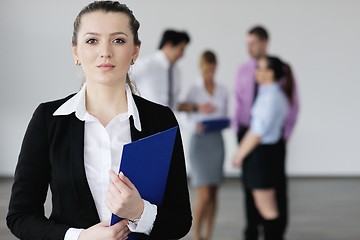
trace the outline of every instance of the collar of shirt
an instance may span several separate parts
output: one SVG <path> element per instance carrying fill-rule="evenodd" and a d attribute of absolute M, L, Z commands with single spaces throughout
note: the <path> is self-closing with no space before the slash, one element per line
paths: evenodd
<path fill-rule="evenodd" d="M 251 58 L 248 62 L 248 67 L 252 69 L 256 69 L 258 60 L 254 58 Z"/>
<path fill-rule="evenodd" d="M 170 62 L 166 56 L 164 52 L 165 51 L 159 50 L 155 53 L 155 57 L 161 65 L 163 65 L 166 69 L 170 68 L 171 65 Z"/>
<path fill-rule="evenodd" d="M 266 84 L 261 84 L 259 87 L 259 92 L 262 92 L 260 93 L 270 91 L 280 88 L 280 83 L 276 82 L 272 82 L 274 83 Z"/>
<path fill-rule="evenodd" d="M 84 121 L 86 120 L 87 112 L 86 108 L 85 99 L 86 83 L 85 83 L 79 92 L 72 97 L 59 107 L 53 114 L 53 116 L 68 115 L 74 112 L 76 116 L 79 120 Z M 134 125 L 137 130 L 140 131 L 142 130 L 141 125 L 139 114 L 138 110 L 132 95 L 131 90 L 128 85 L 127 87 L 126 85 L 126 93 L 128 105 L 128 117 L 133 116 L 134 121 Z"/>
<path fill-rule="evenodd" d="M 199 76 L 196 81 L 195 84 L 196 85 L 202 88 L 206 89 L 204 77 L 203 79 L 203 76 Z M 214 87 L 216 88 L 220 86 L 217 80 L 215 78 L 214 80 Z"/>

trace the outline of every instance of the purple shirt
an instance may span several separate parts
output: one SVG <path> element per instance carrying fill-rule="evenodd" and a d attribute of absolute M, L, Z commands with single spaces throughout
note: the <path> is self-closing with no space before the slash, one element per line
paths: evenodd
<path fill-rule="evenodd" d="M 243 125 L 249 127 L 250 123 L 250 119 L 251 109 L 254 102 L 255 84 L 255 77 L 256 65 L 257 63 L 255 59 L 251 59 L 246 63 L 242 65 L 239 69 L 236 77 L 235 88 L 235 113 L 232 122 L 233 127 L 237 130 L 239 125 Z M 289 105 L 289 111 L 286 117 L 284 129 L 284 136 L 285 140 L 289 139 L 293 129 L 296 122 L 297 117 L 299 108 L 298 94 L 297 92 L 296 83 L 294 83 L 293 96 L 293 104 Z"/>

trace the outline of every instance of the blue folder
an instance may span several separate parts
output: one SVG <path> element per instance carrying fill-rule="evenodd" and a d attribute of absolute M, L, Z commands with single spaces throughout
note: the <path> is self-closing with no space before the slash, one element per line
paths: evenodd
<path fill-rule="evenodd" d="M 172 156 L 172 154 L 178 127 L 174 127 L 164 131 L 136 141 L 124 145 L 119 172 L 123 172 L 126 177 L 128 177 L 138 190 L 142 198 L 153 204 L 161 205 L 162 203 L 167 181 L 168 174 Z M 112 214 L 110 225 L 112 225 L 118 222 L 122 219 L 114 214 Z M 130 234 L 129 239 L 136 239 L 134 235 Z"/>
<path fill-rule="evenodd" d="M 204 126 L 205 127 L 204 132 L 209 132 L 222 130 L 230 126 L 230 120 L 227 118 L 223 118 L 221 119 L 206 120 L 201 122 Z"/>

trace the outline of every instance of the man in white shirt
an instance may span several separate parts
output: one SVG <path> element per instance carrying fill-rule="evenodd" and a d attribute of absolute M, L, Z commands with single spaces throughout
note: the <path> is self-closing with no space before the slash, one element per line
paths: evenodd
<path fill-rule="evenodd" d="M 176 65 L 177 61 L 183 57 L 186 47 L 190 41 L 189 35 L 185 32 L 181 32 L 173 30 L 166 30 L 163 34 L 162 39 L 159 46 L 159 50 L 153 54 L 137 61 L 130 73 L 131 79 L 135 81 L 138 92 L 140 96 L 156 103 L 170 107 L 172 110 L 185 111 L 187 112 L 191 111 L 212 112 L 214 107 L 210 104 L 206 104 L 199 106 L 189 103 L 179 103 L 180 85 L 180 71 Z"/>

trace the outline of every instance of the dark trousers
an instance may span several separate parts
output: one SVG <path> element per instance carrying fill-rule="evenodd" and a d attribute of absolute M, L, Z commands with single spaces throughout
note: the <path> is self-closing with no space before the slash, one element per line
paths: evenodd
<path fill-rule="evenodd" d="M 244 240 L 258 240 L 259 234 L 259 230 L 260 226 L 264 226 L 269 223 L 263 219 L 257 209 L 255 203 L 251 189 L 247 189 L 245 185 L 243 187 L 244 192 L 244 196 L 246 219 L 246 223 L 244 231 Z M 284 162 L 283 167 L 284 172 L 284 176 L 279 183 L 275 188 L 276 194 L 276 198 L 278 206 L 279 213 L 279 217 L 276 222 L 277 226 L 278 233 L 279 239 L 272 239 L 268 237 L 265 239 L 278 240 L 282 240 L 285 233 L 288 222 L 288 209 L 287 186 L 287 180 L 285 174 L 285 165 L 286 147 L 283 143 L 284 151 L 284 157 L 283 155 Z M 240 142 L 248 129 L 248 128 L 240 125 L 237 137 L 239 142 Z"/>

